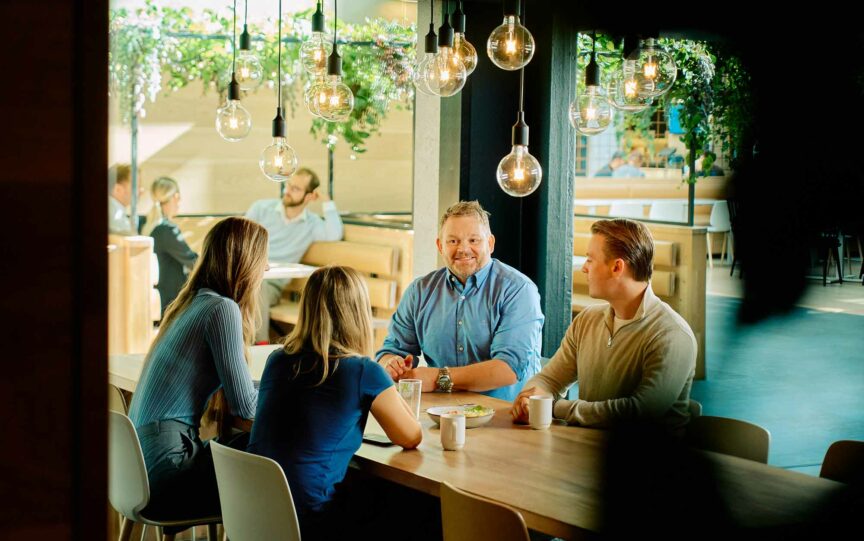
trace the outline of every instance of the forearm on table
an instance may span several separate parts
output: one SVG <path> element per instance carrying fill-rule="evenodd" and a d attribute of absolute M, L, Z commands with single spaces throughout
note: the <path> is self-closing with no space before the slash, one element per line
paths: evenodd
<path fill-rule="evenodd" d="M 453 367 L 449 369 L 454 388 L 454 390 L 473 391 L 485 391 L 515 384 L 518 380 L 512 368 L 504 361 L 496 359 L 476 363 L 461 367 Z"/>

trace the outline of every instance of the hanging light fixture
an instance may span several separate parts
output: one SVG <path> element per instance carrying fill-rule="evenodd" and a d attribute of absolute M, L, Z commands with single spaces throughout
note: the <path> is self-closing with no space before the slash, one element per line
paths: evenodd
<path fill-rule="evenodd" d="M 455 62 L 461 62 L 464 66 L 466 71 L 466 75 L 470 75 L 476 67 L 478 59 L 476 48 L 469 42 L 465 36 L 466 24 L 466 18 L 462 8 L 462 1 L 459 0 L 456 10 L 453 15 L 454 41 L 452 59 Z"/>
<path fill-rule="evenodd" d="M 255 53 L 251 49 L 251 39 L 247 28 L 248 10 L 248 0 L 244 0 L 244 22 L 243 31 L 240 37 L 240 50 L 237 56 L 237 78 L 240 88 L 245 91 L 255 90 L 263 80 L 263 70 L 260 61 Z M 235 2 L 235 13 L 236 11 L 236 0 Z"/>
<path fill-rule="evenodd" d="M 502 24 L 493 30 L 487 41 L 487 54 L 494 64 L 503 70 L 514 71 L 520 69 L 529 63 L 534 53 L 535 43 L 532 35 L 520 22 L 519 14 L 520 0 L 504 0 L 504 19 Z"/>
<path fill-rule="evenodd" d="M 571 124 L 579 133 L 589 136 L 598 134 L 607 129 L 611 121 L 612 115 L 611 107 L 606 94 L 606 90 L 600 85 L 599 68 L 596 61 L 596 32 L 592 37 L 592 47 L 591 58 L 586 68 L 585 75 L 585 90 L 577 93 L 576 99 L 570 104 L 569 113 L 569 119 Z"/>
<path fill-rule="evenodd" d="M 607 94 L 609 102 L 614 108 L 626 112 L 638 112 L 647 108 L 652 102 L 651 94 L 654 88 L 654 82 L 645 78 L 641 70 L 637 69 L 636 63 L 638 56 L 638 42 L 635 36 L 629 35 L 624 37 L 624 44 L 622 54 L 622 68 L 611 75 L 607 87 Z"/>
<path fill-rule="evenodd" d="M 428 66 L 432 61 L 438 50 L 437 36 L 434 30 L 434 0 L 430 0 L 430 18 L 429 31 L 425 37 L 425 51 L 421 57 L 419 52 L 412 76 L 412 81 L 416 89 L 422 93 L 429 95 L 436 95 L 429 87 L 426 77 L 426 70 Z"/>
<path fill-rule="evenodd" d="M 542 168 L 538 160 L 530 154 L 528 149 L 529 137 L 529 126 L 525 123 L 523 106 L 524 98 L 524 67 L 520 70 L 519 93 L 519 109 L 516 123 L 512 128 L 512 151 L 500 161 L 496 171 L 496 177 L 499 185 L 504 192 L 513 197 L 524 197 L 534 192 L 539 186 L 542 180 Z"/>
<path fill-rule="evenodd" d="M 449 20 L 449 15 L 447 8 L 449 2 L 445 2 L 443 12 L 443 21 L 438 31 L 438 52 L 426 66 L 425 75 L 426 82 L 429 88 L 434 94 L 444 97 L 449 97 L 459 92 L 465 85 L 467 74 L 464 64 L 458 59 L 454 57 L 454 32 Z"/>
<path fill-rule="evenodd" d="M 215 124 L 216 130 L 223 139 L 230 142 L 236 142 L 241 140 L 249 134 L 252 124 L 251 113 L 240 103 L 240 88 L 234 72 L 236 57 L 236 0 L 234 0 L 234 27 L 232 39 L 232 69 L 231 80 L 228 86 L 228 93 L 225 105 L 217 109 Z"/>
<path fill-rule="evenodd" d="M 352 91 L 342 80 L 342 59 L 338 52 L 336 23 L 337 25 L 338 1 L 334 1 L 334 23 L 333 46 L 327 62 L 327 78 L 313 85 L 310 91 L 311 102 L 307 104 L 313 114 L 316 114 L 328 122 L 341 122 L 346 120 L 352 112 L 354 103 L 354 96 Z"/>
<path fill-rule="evenodd" d="M 677 77 L 677 66 L 672 56 L 659 46 L 654 38 L 648 38 L 640 44 L 639 56 L 636 64 L 641 71 L 645 79 L 650 80 L 653 84 L 653 88 L 650 92 L 646 92 L 647 97 L 656 98 L 669 92 Z"/>
<path fill-rule="evenodd" d="M 323 9 L 323 0 L 318 0 L 316 11 L 312 16 L 312 35 L 301 45 L 300 52 L 300 60 L 305 70 L 310 74 L 317 77 L 323 77 L 327 70 L 327 60 L 332 51 L 332 46 L 325 33 L 325 23 Z"/>
<path fill-rule="evenodd" d="M 272 124 L 272 130 L 273 142 L 263 150 L 259 158 L 259 165 L 264 175 L 274 182 L 282 182 L 288 179 L 296 172 L 298 163 L 295 151 L 286 141 L 286 127 L 282 112 L 282 103 L 281 94 L 282 86 L 281 71 L 282 59 L 281 55 L 282 1 L 279 0 L 278 32 L 277 77 L 277 112 Z"/>

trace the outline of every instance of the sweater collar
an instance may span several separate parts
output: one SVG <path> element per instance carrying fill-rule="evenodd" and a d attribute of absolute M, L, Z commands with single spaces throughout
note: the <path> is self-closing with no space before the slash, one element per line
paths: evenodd
<path fill-rule="evenodd" d="M 650 284 L 650 282 L 644 291 L 642 300 L 631 322 L 636 322 L 641 320 L 655 308 L 660 304 L 660 299 L 654 294 Z M 611 304 L 608 304 L 605 310 L 605 321 L 611 330 L 613 327 L 615 314 Z"/>

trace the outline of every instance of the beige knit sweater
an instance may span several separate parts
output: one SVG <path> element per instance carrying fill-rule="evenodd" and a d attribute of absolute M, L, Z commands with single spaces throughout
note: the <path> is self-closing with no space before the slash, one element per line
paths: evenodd
<path fill-rule="evenodd" d="M 537 387 L 547 392 L 562 394 L 575 382 L 579 381 L 579 396 L 577 400 L 558 400 L 553 415 L 572 424 L 590 427 L 608 427 L 620 422 L 639 419 L 656 421 L 673 430 L 683 427 L 689 420 L 688 401 L 695 369 L 697 347 L 694 335 L 687 322 L 668 305 L 657 297 L 648 286 L 633 321 L 612 333 L 614 314 L 610 305 L 598 305 L 587 307 L 574 319 L 564 337 L 558 350 L 542 371 L 526 382 L 523 388 Z"/>

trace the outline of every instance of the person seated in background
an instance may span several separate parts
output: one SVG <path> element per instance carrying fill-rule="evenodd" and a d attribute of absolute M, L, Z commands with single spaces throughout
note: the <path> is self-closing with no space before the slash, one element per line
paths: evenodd
<path fill-rule="evenodd" d="M 588 306 L 575 317 L 565 335 L 558 350 L 541 372 L 525 383 L 524 389 L 513 403 L 511 414 L 516 422 L 527 422 L 529 396 L 534 395 L 553 395 L 553 417 L 575 425 L 590 427 L 609 427 L 636 421 L 651 421 L 679 435 L 689 420 L 689 396 L 695 370 L 697 346 L 694 334 L 685 320 L 652 292 L 650 284 L 653 263 L 654 245 L 650 230 L 640 222 L 624 219 L 596 221 L 592 226 L 583 272 L 587 274 L 590 297 L 606 300 L 609 304 Z M 579 397 L 573 401 L 560 398 L 573 383 L 578 381 Z"/>
<path fill-rule="evenodd" d="M 273 261 L 283 263 L 298 263 L 312 243 L 318 241 L 337 241 L 343 238 L 343 225 L 335 204 L 323 193 L 319 191 L 320 179 L 311 169 L 301 168 L 284 184 L 284 191 L 282 199 L 268 199 L 256 201 L 246 213 L 246 217 L 259 223 L 267 229 L 270 235 L 270 256 Z M 264 281 L 260 294 L 260 324 L 256 332 L 256 343 L 269 343 L 269 309 L 280 301 L 284 287 L 290 282 L 284 279 L 272 279 Z M 322 200 L 323 218 L 306 210 L 307 205 L 316 200 Z"/>
<path fill-rule="evenodd" d="M 538 289 L 530 279 L 517 270 L 491 257 L 496 242 L 489 225 L 488 214 L 476 200 L 453 204 L 442 217 L 437 246 L 447 266 L 415 280 L 408 286 L 390 323 L 387 337 L 376 357 L 394 379 L 412 378 L 421 379 L 423 392 L 461 390 L 472 391 L 512 401 L 524 382 L 539 370 L 541 332 L 544 319 Z M 422 353 L 428 367 L 418 367 L 416 357 Z"/>
<path fill-rule="evenodd" d="M 126 235 L 136 235 L 136 230 L 127 211 L 132 201 L 131 170 L 130 166 L 125 164 L 111 166 L 108 173 L 109 183 L 108 210 L 108 226 L 109 234 Z"/>
<path fill-rule="evenodd" d="M 167 306 L 175 299 L 186 281 L 188 273 L 194 265 L 198 256 L 187 244 L 178 226 L 172 221 L 179 211 L 180 195 L 178 183 L 174 179 L 167 177 L 160 177 L 153 182 L 151 189 L 153 204 L 141 234 L 152 236 L 154 240 L 154 249 L 159 265 L 159 278 L 157 286 L 161 301 L 161 313 L 164 314 Z"/>
<path fill-rule="evenodd" d="M 643 156 L 642 152 L 638 150 L 632 150 L 628 156 L 627 162 L 616 169 L 612 172 L 612 177 L 617 178 L 623 178 L 646 177 L 645 173 L 639 168 L 642 166 Z"/>
<path fill-rule="evenodd" d="M 625 153 L 621 151 L 615 151 L 610 159 L 609 163 L 605 165 L 594 174 L 594 177 L 611 177 L 614 171 L 626 163 L 625 159 Z"/>
<path fill-rule="evenodd" d="M 256 417 L 247 451 L 271 458 L 280 464 L 287 478 L 297 511 L 303 539 L 337 539 L 350 530 L 357 534 L 348 516 L 352 515 L 351 505 L 345 505 L 336 486 L 345 477 L 351 458 L 360 447 L 367 416 L 371 412 L 391 441 L 406 449 L 416 448 L 422 440 L 421 426 L 408 406 L 396 390 L 392 379 L 383 368 L 370 359 L 373 343 L 371 307 L 365 282 L 358 272 L 348 267 L 330 266 L 317 269 L 309 278 L 303 290 L 297 324 L 285 340 L 284 347 L 272 353 L 268 359 L 261 381 Z"/>
<path fill-rule="evenodd" d="M 140 380 L 131 402 L 129 414 L 138 434 L 148 475 L 151 497 L 145 513 L 157 519 L 217 516 L 221 514 L 211 450 L 199 437 L 199 421 L 216 422 L 220 436 L 226 434 L 231 415 L 247 419 L 254 418 L 258 393 L 253 384 L 248 367 L 248 347 L 254 334 L 259 289 L 267 263 L 267 231 L 255 222 L 239 217 L 231 217 L 218 222 L 205 237 L 201 257 L 175 301 L 166 310 L 159 332 L 146 357 Z"/>

